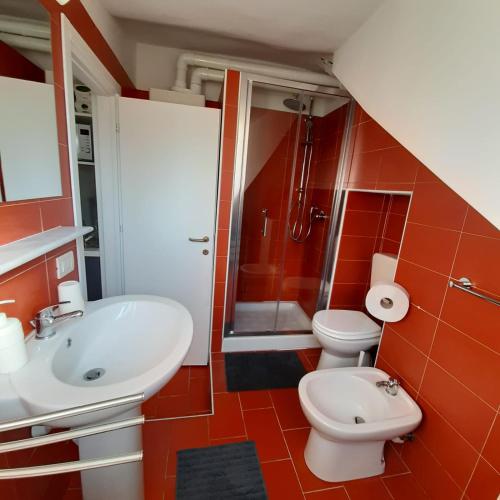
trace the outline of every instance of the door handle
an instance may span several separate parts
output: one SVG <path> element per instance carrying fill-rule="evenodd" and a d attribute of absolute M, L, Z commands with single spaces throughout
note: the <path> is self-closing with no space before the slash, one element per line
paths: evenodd
<path fill-rule="evenodd" d="M 190 237 L 188 238 L 190 242 L 194 242 L 205 243 L 209 242 L 209 237 L 207 236 L 205 236 L 201 238 L 194 238 Z"/>

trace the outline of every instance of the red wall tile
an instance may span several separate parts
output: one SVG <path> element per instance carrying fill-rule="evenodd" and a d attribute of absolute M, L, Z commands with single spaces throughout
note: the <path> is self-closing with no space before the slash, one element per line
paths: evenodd
<path fill-rule="evenodd" d="M 349 191 L 346 199 L 338 259 L 335 272 L 331 297 L 330 306 L 336 308 L 343 306 L 360 310 L 365 310 L 364 302 L 366 294 L 369 288 L 372 255 L 376 252 L 382 252 L 398 254 L 404 228 L 409 201 L 409 196 L 370 192 Z"/>
<path fill-rule="evenodd" d="M 0 76 L 21 79 L 44 83 L 45 81 L 45 72 L 26 58 L 19 52 L 2 41 L 0 41 Z"/>
<path fill-rule="evenodd" d="M 369 189 L 410 189 L 413 193 L 395 279 L 409 291 L 411 303 L 409 314 L 402 321 L 385 325 L 377 365 L 401 379 L 422 407 L 425 418 L 420 428 L 416 430 L 417 440 L 403 446 L 403 457 L 420 486 L 432 498 L 459 498 L 465 493 L 471 498 L 494 498 L 500 489 L 498 454 L 498 424 L 492 425 L 497 416 L 500 340 L 498 333 L 500 322 L 498 307 L 447 286 L 450 278 L 470 277 L 476 287 L 493 296 L 500 297 L 499 275 L 500 232 L 400 145 L 388 138 L 374 120 L 360 110 L 353 127 L 353 153 L 346 187 Z M 359 258 L 367 254 L 367 246 L 363 239 L 347 239 L 341 243 L 340 259 L 351 253 Z M 354 203 L 354 199 L 349 201 L 348 209 L 368 210 L 366 204 Z M 345 265 L 337 265 L 338 276 L 345 280 L 347 273 Z M 393 203 L 393 213 L 404 213 L 405 208 Z"/>
<path fill-rule="evenodd" d="M 219 188 L 217 213 L 216 246 L 214 281 L 214 299 L 212 315 L 212 329 L 211 352 L 220 352 L 222 345 L 222 336 L 224 312 L 224 299 L 222 291 L 225 287 L 226 283 L 230 215 L 231 205 L 235 150 L 237 127 L 237 111 L 239 91 L 240 74 L 236 71 L 227 70 L 225 81 L 225 93 L 222 111 L 223 131 L 219 176 Z"/>

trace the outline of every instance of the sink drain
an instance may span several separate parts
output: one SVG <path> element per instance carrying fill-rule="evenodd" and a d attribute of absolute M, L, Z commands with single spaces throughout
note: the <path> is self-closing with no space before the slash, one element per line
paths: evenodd
<path fill-rule="evenodd" d="M 356 416 L 355 415 L 354 420 L 356 424 L 360 424 L 365 423 L 365 419 L 364 421 L 363 417 L 359 416 Z"/>
<path fill-rule="evenodd" d="M 105 369 L 101 368 L 96 368 L 89 370 L 83 375 L 83 379 L 87 381 L 92 381 L 96 380 L 100 378 L 104 375 L 105 371 Z"/>

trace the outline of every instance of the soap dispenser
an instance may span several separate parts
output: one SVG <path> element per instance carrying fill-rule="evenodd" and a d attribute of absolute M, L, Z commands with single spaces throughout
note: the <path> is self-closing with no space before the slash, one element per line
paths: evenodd
<path fill-rule="evenodd" d="M 5 313 L 0 312 L 0 374 L 5 374 L 14 372 L 26 364 L 28 360 L 27 352 L 22 325 L 20 321 L 16 318 L 8 318 Z M 0 304 L 14 303 L 16 300 L 2 300 Z"/>

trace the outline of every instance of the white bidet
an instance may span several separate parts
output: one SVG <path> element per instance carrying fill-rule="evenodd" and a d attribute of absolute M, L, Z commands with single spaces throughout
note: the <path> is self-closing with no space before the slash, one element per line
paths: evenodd
<path fill-rule="evenodd" d="M 419 425 L 422 415 L 420 408 L 407 393 L 394 382 L 388 383 L 389 375 L 379 369 L 368 367 L 350 367 L 321 370 L 312 372 L 302 378 L 299 385 L 300 402 L 305 415 L 312 427 L 304 453 L 306 464 L 315 475 L 324 480 L 333 482 L 346 481 L 378 475 L 384 473 L 385 463 L 383 453 L 385 441 L 409 433 Z"/>

